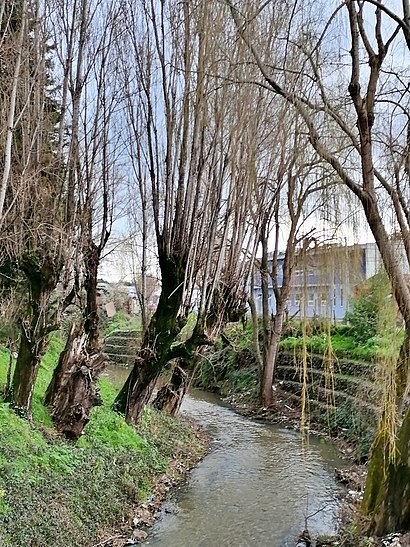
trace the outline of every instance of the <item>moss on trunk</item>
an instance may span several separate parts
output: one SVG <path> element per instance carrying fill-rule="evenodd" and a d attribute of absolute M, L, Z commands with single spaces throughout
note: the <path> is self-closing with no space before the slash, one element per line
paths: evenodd
<path fill-rule="evenodd" d="M 30 340 L 24 328 L 21 334 L 17 360 L 14 371 L 13 378 L 6 395 L 6 400 L 11 403 L 16 412 L 20 415 L 31 420 L 32 396 L 41 358 L 47 344 L 46 340 L 42 339 L 35 341 Z"/>
<path fill-rule="evenodd" d="M 114 402 L 114 409 L 124 414 L 128 423 L 139 423 L 145 405 L 150 397 L 161 372 L 170 359 L 170 348 L 179 330 L 177 319 L 182 300 L 186 262 L 185 258 L 160 255 L 160 265 L 162 277 L 162 290 L 156 311 L 152 317 L 136 359 L 132 370 L 126 382 Z"/>
<path fill-rule="evenodd" d="M 381 536 L 394 531 L 408 530 L 410 526 L 410 472 L 409 459 L 410 453 L 409 449 L 410 441 L 410 406 L 404 417 L 397 442 L 397 452 L 395 461 L 389 462 L 385 453 L 383 439 L 376 440 L 369 465 L 369 472 L 362 509 L 371 516 L 370 533 Z"/>
<path fill-rule="evenodd" d="M 377 535 L 381 535 L 400 530 L 408 530 L 410 526 L 410 408 L 408 405 L 397 434 L 395 457 L 392 461 L 389 452 L 389 444 L 393 441 L 388 436 L 385 413 L 382 417 L 372 449 L 369 464 L 364 498 L 361 510 L 371 517 L 370 532 Z M 406 330 L 405 338 L 402 345 L 396 367 L 396 406 L 399 411 L 403 408 L 409 368 L 409 347 L 410 333 Z"/>
<path fill-rule="evenodd" d="M 182 402 L 191 382 L 195 366 L 189 363 L 180 363 L 176 363 L 173 369 L 172 375 L 169 383 L 162 387 L 159 391 L 152 405 L 159 410 L 165 411 L 171 415 L 175 415 L 179 412 Z"/>
<path fill-rule="evenodd" d="M 50 317 L 50 296 L 57 283 L 59 271 L 59 265 L 55 266 L 39 254 L 32 252 L 24 255 L 19 265 L 26 276 L 29 288 L 25 313 L 21 320 L 21 331 L 18 355 L 11 385 L 6 398 L 21 414 L 31 419 L 31 412 L 32 396 L 40 362 L 47 347 L 49 334 L 53 329 L 52 321 Z"/>

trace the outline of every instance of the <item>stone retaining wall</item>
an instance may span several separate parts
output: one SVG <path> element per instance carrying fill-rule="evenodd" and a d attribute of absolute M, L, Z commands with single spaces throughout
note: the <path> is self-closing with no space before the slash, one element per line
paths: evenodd
<path fill-rule="evenodd" d="M 108 357 L 109 361 L 121 366 L 125 366 L 132 365 L 134 362 L 137 350 L 139 348 L 141 341 L 140 333 L 134 330 L 118 330 L 113 332 L 105 338 L 103 345 L 103 351 Z"/>
<path fill-rule="evenodd" d="M 337 414 L 338 410 L 343 409 L 343 413 L 351 413 L 352 419 L 361 420 L 370 431 L 374 431 L 378 420 L 377 387 L 374 382 L 375 364 L 344 359 L 335 359 L 329 366 L 321 355 L 310 354 L 308 358 L 307 383 L 307 392 L 309 403 L 309 410 L 317 416 Z M 278 360 L 276 379 L 282 389 L 289 394 L 290 399 L 295 402 L 300 403 L 302 392 L 302 384 L 303 380 L 301 358 L 298 352 L 280 352 Z"/>

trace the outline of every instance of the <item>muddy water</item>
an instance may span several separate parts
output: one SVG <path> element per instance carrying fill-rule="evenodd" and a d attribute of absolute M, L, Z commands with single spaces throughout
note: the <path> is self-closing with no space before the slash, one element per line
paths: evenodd
<path fill-rule="evenodd" d="M 169 547 L 280 547 L 295 546 L 295 539 L 305 526 L 305 519 L 308 515 L 308 527 L 312 535 L 333 533 L 337 525 L 338 489 L 333 476 L 334 467 L 344 466 L 332 444 L 310 437 L 308 445 L 303 443 L 299 434 L 281 427 L 253 421 L 243 418 L 221 403 L 217 397 L 207 393 L 195 391 L 184 403 L 183 412 L 201 423 L 211 434 L 213 441 L 213 450 L 192 472 L 186 485 L 179 490 L 175 501 L 166 503 L 162 517 L 154 527 L 146 545 Z"/>

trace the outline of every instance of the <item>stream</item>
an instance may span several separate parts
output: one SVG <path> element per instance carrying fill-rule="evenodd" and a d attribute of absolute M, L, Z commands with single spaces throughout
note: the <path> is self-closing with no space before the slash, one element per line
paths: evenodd
<path fill-rule="evenodd" d="M 334 468 L 346 466 L 333 444 L 323 439 L 310 436 L 308 443 L 302 441 L 300 433 L 277 425 L 273 425 L 248 419 L 237 414 L 226 405 L 214 394 L 194 390 L 183 402 L 182 413 L 194 419 L 206 429 L 212 438 L 212 450 L 190 474 L 187 483 L 176 492 L 175 499 L 164 504 L 161 517 L 154 526 L 145 545 L 169 547 L 294 547 L 298 536 L 305 527 L 305 517 L 308 516 L 308 528 L 312 536 L 333 533 L 337 528 L 338 497 L 339 489 L 334 478 Z"/>

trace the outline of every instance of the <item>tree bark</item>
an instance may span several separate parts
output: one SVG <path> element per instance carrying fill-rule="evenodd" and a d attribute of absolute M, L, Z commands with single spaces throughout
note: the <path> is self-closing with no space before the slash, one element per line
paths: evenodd
<path fill-rule="evenodd" d="M 45 403 L 53 408 L 51 415 L 57 431 L 69 439 L 78 440 L 90 418 L 92 408 L 101 402 L 97 387 L 97 380 L 105 367 L 105 360 L 100 352 L 89 356 L 87 350 L 87 336 L 81 327 L 77 328 L 73 324 L 65 348 L 61 354 L 51 382 L 45 396 Z"/>
<path fill-rule="evenodd" d="M 397 452 L 395 461 L 389 461 L 389 456 L 386 452 L 386 439 L 382 437 L 377 437 L 372 450 L 372 455 L 369 465 L 364 499 L 362 509 L 372 517 L 369 532 L 378 536 L 384 535 L 387 531 L 398 530 L 408 530 L 410 526 L 410 469 L 409 465 L 410 449 L 410 407 L 408 407 L 401 426 L 397 442 Z"/>
<path fill-rule="evenodd" d="M 384 535 L 387 531 L 404 529 L 408 529 L 410 525 L 410 469 L 409 465 L 410 427 L 410 407 L 405 399 L 410 356 L 410 334 L 406 332 L 396 367 L 396 407 L 399 409 L 399 418 L 406 403 L 407 409 L 399 429 L 398 438 L 396 442 L 395 460 L 392 461 L 388 450 L 392 440 L 389 438 L 386 422 L 386 413 L 382 415 L 372 448 L 368 468 L 368 474 L 362 508 L 365 513 L 371 516 L 369 531 L 373 534 Z"/>
<path fill-rule="evenodd" d="M 88 337 L 87 342 L 87 351 L 91 354 L 99 353 L 101 349 L 99 327 L 99 321 L 97 299 L 98 269 L 100 258 L 100 249 L 91 239 L 85 253 L 86 267 L 85 283 L 86 297 L 86 307 L 84 329 Z"/>
<path fill-rule="evenodd" d="M 173 369 L 172 375 L 169 383 L 162 387 L 158 392 L 153 404 L 153 406 L 159 410 L 165 411 L 171 415 L 176 415 L 179 411 L 183 401 L 183 399 L 190 385 L 194 370 L 195 367 L 190 366 L 184 367 L 180 363 L 176 363 Z"/>
<path fill-rule="evenodd" d="M 17 413 L 31 421 L 32 417 L 32 398 L 35 384 L 42 355 L 47 344 L 47 340 L 43 338 L 37 339 L 30 337 L 23 327 L 22 329 L 18 353 L 12 382 L 6 395 L 6 401 L 10 402 Z"/>
<path fill-rule="evenodd" d="M 73 323 L 67 340 L 65 348 L 60 356 L 59 361 L 45 395 L 45 403 L 52 408 L 52 419 L 57 431 L 61 433 L 67 438 L 78 439 L 89 420 L 93 406 L 100 403 L 98 392 L 97 382 L 106 365 L 100 346 L 98 309 L 97 304 L 97 280 L 100 251 L 99 247 L 91 239 L 85 251 L 86 269 L 85 281 L 86 299 L 85 319 L 84 324 L 76 328 Z"/>
<path fill-rule="evenodd" d="M 159 375 L 169 360 L 169 351 L 178 331 L 177 318 L 182 301 L 183 293 L 183 283 L 187 259 L 179 257 L 168 257 L 164 252 L 159 258 L 162 277 L 162 289 L 157 308 L 151 320 L 143 340 L 142 346 L 137 356 L 132 370 L 126 382 L 114 402 L 114 410 L 124 414 L 128 423 L 139 424 L 145 405 L 149 400 Z"/>
<path fill-rule="evenodd" d="M 53 330 L 53 326 L 49 324 L 50 320 L 49 298 L 56 285 L 60 269 L 59 263 L 50 265 L 46 259 L 42 260 L 36 253 L 28 253 L 20 260 L 20 267 L 26 276 L 29 286 L 26 316 L 22 318 L 19 348 L 12 383 L 6 398 L 19 413 L 32 420 L 32 399 L 34 387 L 41 359 L 47 347 L 49 333 Z"/>

